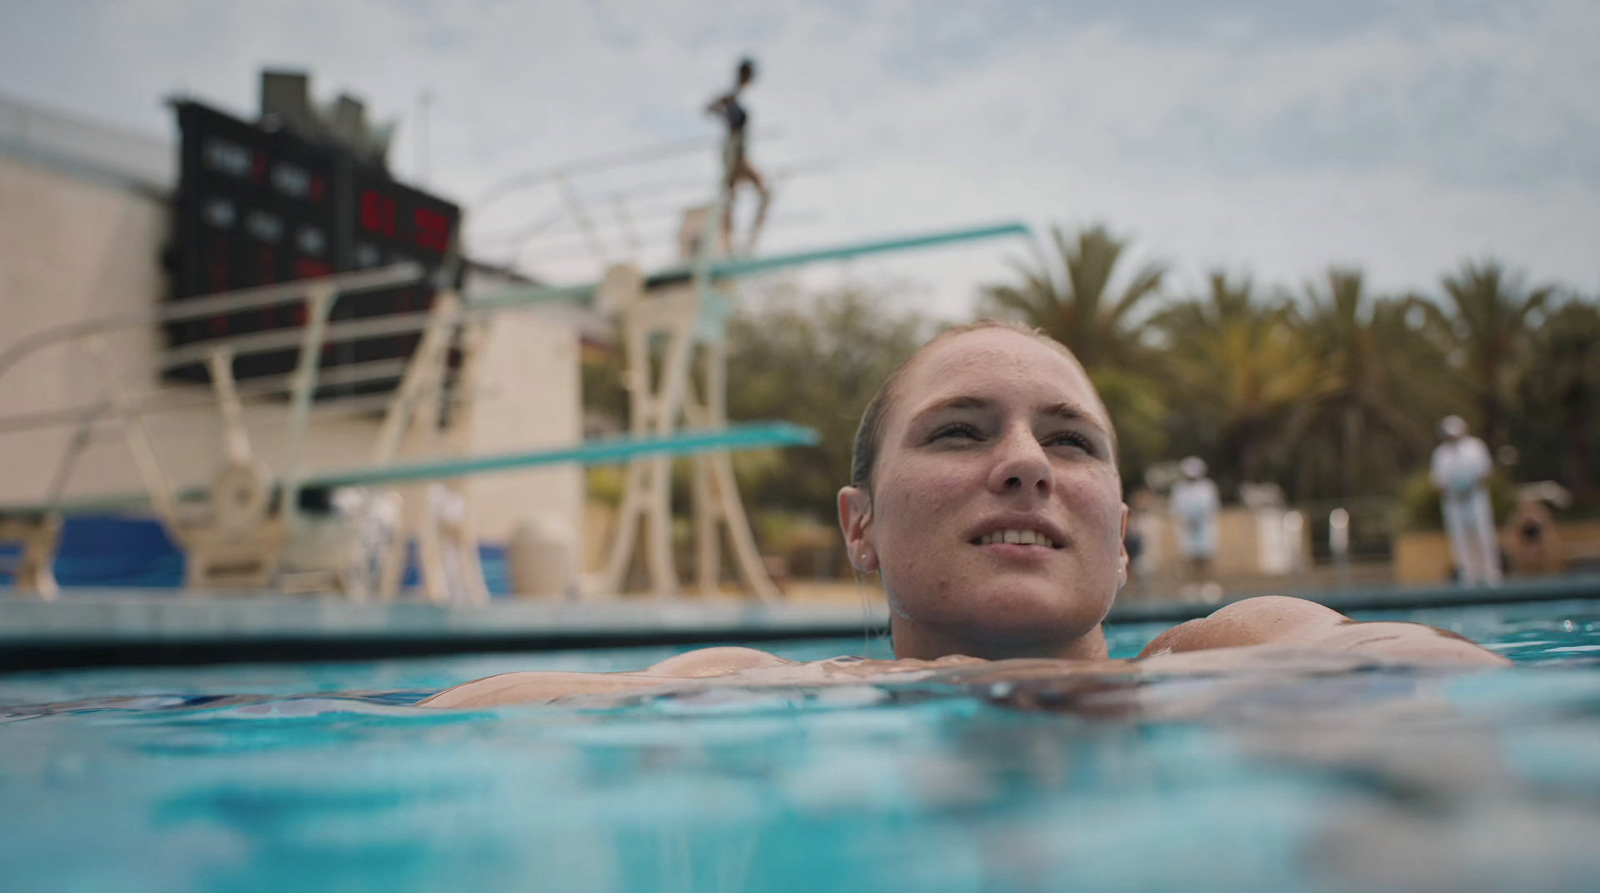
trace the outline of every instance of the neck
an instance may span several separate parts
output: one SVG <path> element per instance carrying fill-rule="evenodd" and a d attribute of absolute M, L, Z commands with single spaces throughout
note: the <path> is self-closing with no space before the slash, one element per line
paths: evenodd
<path fill-rule="evenodd" d="M 1097 623 L 1091 631 L 1075 639 L 1064 642 L 1008 642 L 980 641 L 952 635 L 898 615 L 891 615 L 891 628 L 896 657 L 900 659 L 935 660 L 942 657 L 960 655 L 991 660 L 1022 658 L 1041 658 L 1067 660 L 1104 660 L 1108 658 L 1108 649 L 1102 625 Z"/>

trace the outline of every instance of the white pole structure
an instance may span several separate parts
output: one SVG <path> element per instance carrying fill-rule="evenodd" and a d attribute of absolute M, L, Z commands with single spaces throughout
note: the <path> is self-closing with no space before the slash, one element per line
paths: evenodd
<path fill-rule="evenodd" d="M 712 287 L 710 268 L 721 214 L 728 197 L 725 190 L 711 207 L 691 210 L 684 221 L 682 254 L 692 267 L 687 281 L 643 295 L 643 281 L 635 271 L 615 267 L 606 279 L 611 292 L 603 297 L 621 311 L 626 354 L 626 381 L 630 396 L 630 432 L 635 436 L 669 436 L 687 420 L 688 427 L 716 430 L 726 428 L 726 318 L 730 300 Z M 671 456 L 661 455 L 630 461 L 613 541 L 602 582 L 604 594 L 622 593 L 642 530 L 649 593 L 659 596 L 676 596 L 681 588 L 672 552 Z M 699 453 L 693 459 L 693 504 L 698 588 L 703 596 L 716 595 L 721 585 L 721 532 L 726 528 L 733 550 L 736 570 L 748 589 L 764 602 L 782 597 L 762 562 L 737 489 L 728 450 Z M 703 378 L 701 395 L 692 393 L 691 371 L 699 360 Z M 662 343 L 659 375 L 652 375 L 652 348 Z"/>

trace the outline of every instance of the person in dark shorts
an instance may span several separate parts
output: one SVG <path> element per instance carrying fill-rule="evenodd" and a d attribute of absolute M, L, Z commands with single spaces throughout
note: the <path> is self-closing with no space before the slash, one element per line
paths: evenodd
<path fill-rule="evenodd" d="M 746 58 L 739 62 L 734 89 L 712 102 L 705 111 L 721 118 L 727 129 L 723 152 L 724 172 L 723 187 L 725 194 L 722 222 L 722 244 L 725 251 L 732 253 L 732 205 L 740 183 L 749 183 L 759 194 L 759 205 L 745 245 L 746 253 L 752 251 L 764 221 L 771 195 L 762 176 L 749 160 L 746 147 L 750 116 L 741 99 L 742 92 L 755 79 L 754 59 Z"/>

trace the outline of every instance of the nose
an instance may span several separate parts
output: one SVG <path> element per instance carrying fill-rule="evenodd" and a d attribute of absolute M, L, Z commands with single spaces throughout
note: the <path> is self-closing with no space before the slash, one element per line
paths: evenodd
<path fill-rule="evenodd" d="M 995 462 L 991 470 L 989 483 L 990 489 L 998 493 L 1030 493 L 1045 497 L 1053 487 L 1054 470 L 1044 450 L 1029 428 L 1018 428 L 1007 433 L 996 446 Z"/>

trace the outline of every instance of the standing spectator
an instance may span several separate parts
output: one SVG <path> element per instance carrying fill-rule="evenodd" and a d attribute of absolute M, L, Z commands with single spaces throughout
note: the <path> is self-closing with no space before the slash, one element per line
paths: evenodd
<path fill-rule="evenodd" d="M 1206 463 L 1198 457 L 1191 456 L 1183 460 L 1180 466 L 1182 478 L 1172 486 L 1170 501 L 1170 510 L 1175 522 L 1179 549 L 1187 565 L 1189 588 L 1199 586 L 1202 595 L 1209 599 L 1220 598 L 1220 589 L 1211 579 L 1211 565 L 1217 549 L 1217 516 L 1220 509 L 1220 498 L 1215 483 L 1206 476 Z"/>
<path fill-rule="evenodd" d="M 1495 524 L 1486 482 L 1493 469 L 1490 453 L 1483 441 L 1470 435 L 1467 424 L 1461 417 L 1452 415 L 1440 421 L 1439 430 L 1442 441 L 1432 455 L 1431 478 L 1441 494 L 1442 515 L 1451 545 L 1459 582 L 1463 585 L 1497 585 L 1502 579 Z"/>

